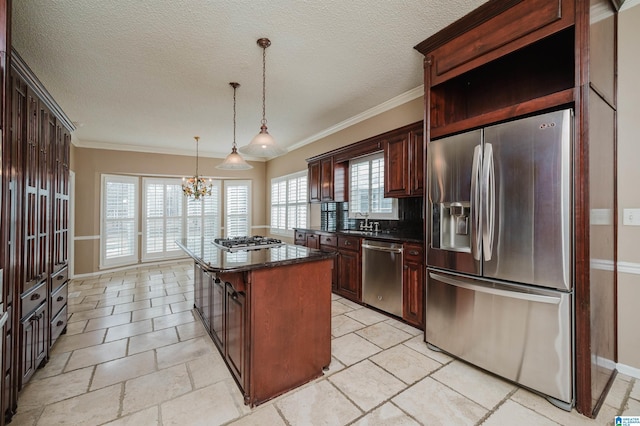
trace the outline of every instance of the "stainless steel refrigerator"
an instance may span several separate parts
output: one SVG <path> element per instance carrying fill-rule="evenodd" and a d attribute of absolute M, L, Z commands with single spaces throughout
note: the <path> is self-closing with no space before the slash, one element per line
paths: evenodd
<path fill-rule="evenodd" d="M 573 128 L 573 113 L 567 109 L 529 117 L 431 141 L 428 150 L 429 223 L 427 227 L 427 279 L 425 340 L 430 344 L 455 356 L 545 395 L 557 406 L 569 411 L 574 404 L 573 356 L 572 210 L 571 147 Z"/>

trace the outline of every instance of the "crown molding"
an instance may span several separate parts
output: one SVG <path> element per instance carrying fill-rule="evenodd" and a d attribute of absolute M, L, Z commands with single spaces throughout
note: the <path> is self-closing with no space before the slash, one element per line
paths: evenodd
<path fill-rule="evenodd" d="M 634 6 L 640 5 L 640 0 L 625 0 L 620 10 L 620 11 L 624 11 Z"/>

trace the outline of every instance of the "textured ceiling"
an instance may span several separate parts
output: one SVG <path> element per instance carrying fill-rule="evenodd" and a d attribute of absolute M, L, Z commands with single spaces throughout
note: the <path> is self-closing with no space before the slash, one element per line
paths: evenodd
<path fill-rule="evenodd" d="M 255 40 L 267 36 L 273 44 L 266 51 L 266 115 L 269 131 L 284 148 L 292 149 L 330 131 L 346 121 L 395 98 L 419 97 L 422 80 L 422 56 L 412 47 L 481 4 L 484 0 L 145 0 L 22 0 L 13 2 L 12 44 L 77 127 L 72 140 L 78 146 L 194 155 L 193 135 L 201 135 L 200 150 L 203 155 L 223 157 L 229 152 L 233 138 L 233 91 L 228 82 L 237 81 L 242 85 L 237 89 L 237 145 L 244 146 L 259 131 L 261 115 L 262 51 Z"/>

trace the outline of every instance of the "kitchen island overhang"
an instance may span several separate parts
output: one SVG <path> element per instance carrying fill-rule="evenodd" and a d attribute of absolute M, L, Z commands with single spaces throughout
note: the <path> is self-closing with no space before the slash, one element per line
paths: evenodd
<path fill-rule="evenodd" d="M 331 362 L 331 281 L 334 253 L 285 244 L 278 247 L 246 251 L 228 252 L 203 239 L 183 239 L 176 242 L 194 261 L 194 307 L 244 396 L 245 405 L 256 406 L 320 376 Z"/>

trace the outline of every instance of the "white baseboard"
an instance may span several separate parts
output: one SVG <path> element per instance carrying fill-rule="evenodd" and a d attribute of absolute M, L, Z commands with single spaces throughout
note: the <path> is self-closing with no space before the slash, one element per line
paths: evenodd
<path fill-rule="evenodd" d="M 191 258 L 187 256 L 181 258 L 166 260 L 162 260 L 151 262 L 139 263 L 116 268 L 108 269 L 82 274 L 77 274 L 69 278 L 76 279 L 80 279 L 96 277 L 105 274 L 129 270 L 145 267 L 160 265 L 165 265 L 170 263 L 174 263 L 183 262 L 186 260 L 190 260 Z"/>
<path fill-rule="evenodd" d="M 640 368 L 637 368 L 618 363 L 617 366 L 617 371 L 622 374 L 639 379 L 640 379 Z"/>

